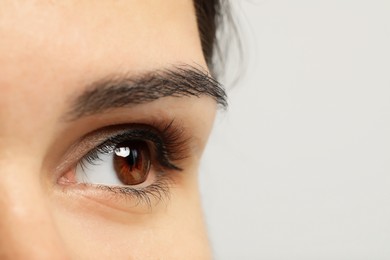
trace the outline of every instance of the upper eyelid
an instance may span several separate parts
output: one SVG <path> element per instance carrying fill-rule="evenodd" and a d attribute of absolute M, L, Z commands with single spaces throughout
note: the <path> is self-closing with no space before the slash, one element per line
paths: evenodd
<path fill-rule="evenodd" d="M 179 167 L 173 162 L 183 159 L 188 156 L 185 152 L 183 146 L 186 146 L 189 141 L 188 139 L 179 139 L 183 136 L 173 136 L 175 137 L 167 136 L 161 136 L 165 133 L 158 133 L 153 129 L 148 126 L 141 125 L 143 126 L 138 126 L 133 129 L 130 129 L 122 133 L 112 136 L 92 150 L 86 154 L 87 159 L 98 159 L 98 154 L 95 152 L 107 153 L 111 153 L 117 144 L 121 142 L 126 141 L 133 139 L 137 139 L 145 141 L 150 141 L 153 145 L 155 149 L 156 154 L 156 158 L 161 166 L 168 168 L 172 170 L 176 170 L 180 171 L 183 169 Z M 172 122 L 166 126 L 164 130 L 159 131 L 175 131 L 175 128 L 171 130 Z M 169 132 L 168 135 L 172 135 L 172 132 Z M 177 155 L 178 152 L 181 155 Z"/>
<path fill-rule="evenodd" d="M 134 123 L 114 125 L 103 127 L 99 129 L 93 131 L 78 139 L 68 150 L 63 158 L 62 163 L 56 167 L 55 171 L 57 175 L 67 170 L 79 161 L 90 152 L 98 146 L 103 144 L 109 139 L 114 136 L 124 134 L 129 131 L 129 128 L 134 127 L 144 127 L 155 128 L 156 131 L 162 131 L 164 127 L 173 123 L 173 120 L 169 121 L 163 120 L 161 122 L 145 123 L 147 124 L 139 123 Z M 177 146 L 186 146 L 190 147 L 191 139 L 184 136 L 182 136 L 177 138 L 181 139 L 181 141 L 177 140 Z M 183 148 L 182 150 L 183 154 L 189 154 L 190 152 Z M 184 131 L 181 127 L 179 131 Z M 175 127 L 180 127 L 176 125 Z"/>

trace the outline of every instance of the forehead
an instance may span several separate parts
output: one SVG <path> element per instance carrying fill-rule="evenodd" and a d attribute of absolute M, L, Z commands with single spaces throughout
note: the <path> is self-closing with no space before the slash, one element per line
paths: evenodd
<path fill-rule="evenodd" d="M 0 132 L 7 132 L 7 126 L 13 131 L 10 127 L 23 122 L 31 127 L 53 121 L 61 113 L 66 110 L 66 99 L 88 83 L 111 74 L 120 73 L 135 73 L 180 63 L 199 64 L 203 66 L 205 64 L 199 39 L 193 2 L 189 0 L 111 0 L 103 1 L 71 0 L 67 1 L 43 0 L 6 0 L 0 2 L 0 91 L 0 118 L 8 123 L 2 126 Z M 40 122 L 35 121 L 29 122 L 34 114 L 40 114 Z M 12 120 L 18 121 L 12 125 Z M 20 125 L 20 129 L 26 128 Z"/>
<path fill-rule="evenodd" d="M 155 66 L 157 61 L 171 62 L 193 58 L 188 52 L 188 46 L 199 45 L 196 22 L 192 1 L 188 0 L 160 0 L 146 1 L 118 0 L 116 1 L 1 1 L 0 6 L 0 37 L 1 41 L 0 52 L 8 54 L 16 63 L 18 59 L 43 58 L 54 57 L 58 63 L 75 62 L 86 60 L 92 63 L 102 58 L 119 56 L 125 65 L 150 66 Z"/>

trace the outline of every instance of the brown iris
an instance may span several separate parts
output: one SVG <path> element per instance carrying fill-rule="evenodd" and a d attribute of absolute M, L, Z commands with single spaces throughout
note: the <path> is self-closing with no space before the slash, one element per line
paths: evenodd
<path fill-rule="evenodd" d="M 150 151 L 148 146 L 146 142 L 142 141 L 126 141 L 128 142 L 123 142 L 117 145 L 114 151 L 114 167 L 117 175 L 121 182 L 126 185 L 135 185 L 140 184 L 146 181 L 150 169 L 151 161 Z"/>

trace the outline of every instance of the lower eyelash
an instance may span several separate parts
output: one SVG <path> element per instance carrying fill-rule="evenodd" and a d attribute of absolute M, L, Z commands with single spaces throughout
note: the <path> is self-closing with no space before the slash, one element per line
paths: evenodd
<path fill-rule="evenodd" d="M 85 185 L 92 186 L 97 189 L 110 192 L 116 196 L 120 196 L 126 199 L 130 197 L 134 198 L 136 202 L 134 206 L 137 206 L 141 204 L 147 205 L 150 210 L 152 207 L 162 202 L 167 202 L 170 198 L 170 189 L 174 183 L 172 178 L 171 178 L 166 175 L 160 175 L 154 183 L 146 187 L 138 189 L 127 186 L 112 186 L 97 184 L 87 184 Z"/>

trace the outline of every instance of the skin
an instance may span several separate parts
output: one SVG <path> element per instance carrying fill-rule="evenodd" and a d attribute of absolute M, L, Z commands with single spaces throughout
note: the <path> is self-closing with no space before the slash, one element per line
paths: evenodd
<path fill-rule="evenodd" d="M 207 70 L 200 43 L 192 0 L 170 0 L 138 1 L 129 0 L 105 1 L 10 1 L 0 2 L 0 224 L 0 259 L 210 259 L 210 253 L 201 210 L 197 180 L 199 162 L 213 123 L 216 109 L 215 101 L 208 97 L 163 98 L 152 102 L 129 107 L 113 109 L 103 113 L 80 118 L 74 121 L 63 121 L 63 117 L 70 109 L 70 100 L 83 92 L 89 83 L 110 74 L 121 73 L 132 75 L 180 64 L 195 65 Z M 182 172 L 173 175 L 174 183 L 170 189 L 170 197 L 161 202 L 153 201 L 150 206 L 139 204 L 131 197 L 126 198 L 91 188 L 79 188 L 58 182 L 67 171 L 57 168 L 66 161 L 70 165 L 75 165 L 80 158 L 72 153 L 72 147 L 78 147 L 78 140 L 85 135 L 109 125 L 152 121 L 157 118 L 176 119 L 192 138 L 190 156 L 181 162 Z"/>

